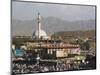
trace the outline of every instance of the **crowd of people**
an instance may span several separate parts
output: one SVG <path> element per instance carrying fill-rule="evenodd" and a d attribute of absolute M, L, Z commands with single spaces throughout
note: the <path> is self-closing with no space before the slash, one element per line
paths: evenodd
<path fill-rule="evenodd" d="M 20 63 L 13 63 L 12 68 L 12 70 L 13 68 L 12 73 L 17 74 L 21 74 L 32 73 L 45 72 L 49 72 L 62 71 L 71 70 L 78 69 L 79 65 L 80 64 L 74 63 L 64 63 L 66 62 L 58 63 L 52 63 L 54 62 L 48 63 L 46 62 L 42 64 L 41 63 L 39 64 L 35 63 L 35 64 L 30 63 L 32 64 Z"/>
<path fill-rule="evenodd" d="M 68 62 L 67 60 L 65 61 L 66 60 L 62 61 L 62 60 L 54 62 L 55 61 L 31 61 L 27 60 L 23 61 L 16 61 L 18 62 L 14 61 L 13 60 L 12 69 L 12 73 L 13 75 L 17 74 L 21 74 L 34 73 L 50 72 L 65 71 L 79 70 L 81 70 L 85 69 L 83 70 L 88 69 L 95 69 L 96 67 L 96 57 L 89 57 L 91 56 L 87 57 L 88 58 L 84 61 L 76 61 L 78 60 L 74 61 L 76 60 Z"/>

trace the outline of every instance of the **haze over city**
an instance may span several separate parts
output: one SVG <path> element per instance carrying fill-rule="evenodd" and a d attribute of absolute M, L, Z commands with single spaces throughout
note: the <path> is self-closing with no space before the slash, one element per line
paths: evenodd
<path fill-rule="evenodd" d="M 36 30 L 37 24 L 37 14 L 39 11 L 42 17 L 42 28 L 49 34 L 53 34 L 54 32 L 63 31 L 86 30 L 95 30 L 95 6 L 89 6 L 73 5 L 68 5 L 70 4 L 66 5 L 52 4 L 39 3 L 25 2 L 19 2 L 16 1 L 12 2 L 12 35 L 32 35 L 32 33 Z"/>

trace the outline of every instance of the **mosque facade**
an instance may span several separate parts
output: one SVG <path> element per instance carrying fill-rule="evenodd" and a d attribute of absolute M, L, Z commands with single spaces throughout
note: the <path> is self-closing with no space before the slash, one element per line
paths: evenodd
<path fill-rule="evenodd" d="M 41 27 L 41 17 L 39 12 L 38 14 L 38 27 L 34 33 L 33 34 L 33 38 L 36 38 L 41 39 L 39 38 L 45 39 L 49 39 L 51 37 L 47 36 L 47 34 Z"/>

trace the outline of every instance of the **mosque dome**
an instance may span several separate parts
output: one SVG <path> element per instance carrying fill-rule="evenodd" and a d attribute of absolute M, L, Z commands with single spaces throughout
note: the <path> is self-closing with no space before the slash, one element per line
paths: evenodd
<path fill-rule="evenodd" d="M 43 38 L 47 37 L 47 35 L 45 31 L 41 29 L 40 31 L 37 30 L 34 34 L 35 37 L 38 38 L 36 37 Z M 38 34 L 39 34 L 39 35 L 38 36 Z"/>

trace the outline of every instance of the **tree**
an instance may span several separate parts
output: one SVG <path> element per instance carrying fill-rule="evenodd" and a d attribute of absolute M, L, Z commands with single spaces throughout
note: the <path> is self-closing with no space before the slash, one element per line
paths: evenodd
<path fill-rule="evenodd" d="M 89 50 L 90 49 L 90 45 L 88 41 L 84 42 L 81 44 L 81 49 L 84 50 Z"/>

